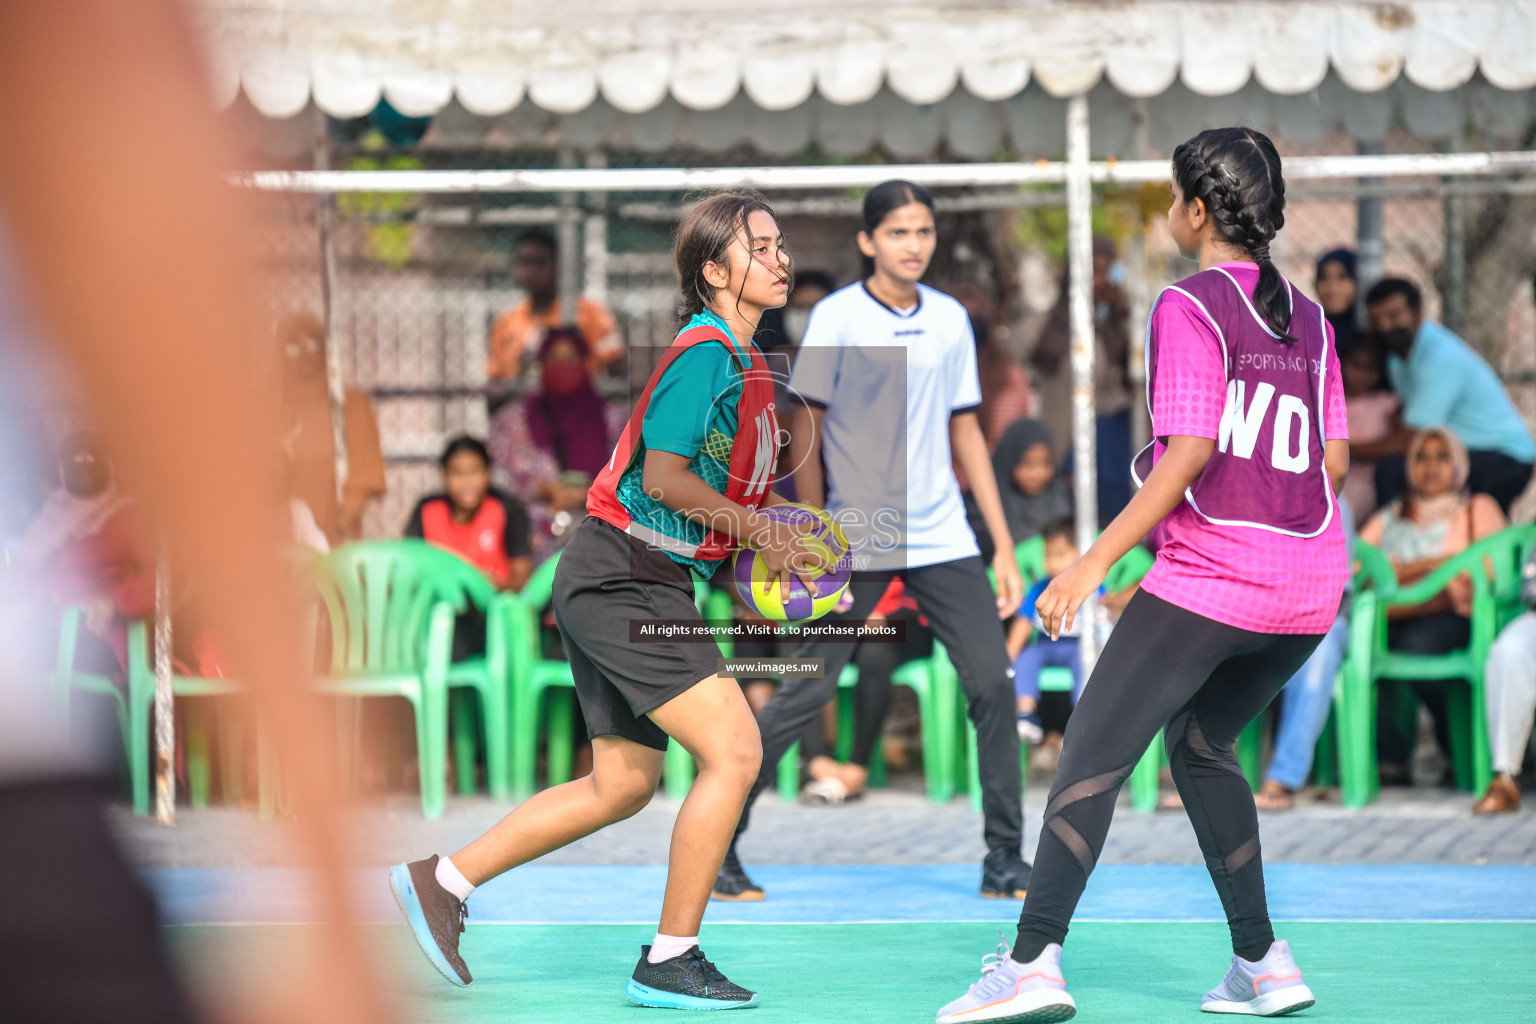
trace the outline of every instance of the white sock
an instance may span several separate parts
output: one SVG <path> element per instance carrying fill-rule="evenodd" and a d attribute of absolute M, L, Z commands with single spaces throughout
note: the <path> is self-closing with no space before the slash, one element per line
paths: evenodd
<path fill-rule="evenodd" d="M 682 937 L 666 935 L 658 932 L 655 937 L 647 958 L 650 963 L 657 963 L 677 957 L 698 944 L 698 936 Z"/>
<path fill-rule="evenodd" d="M 448 856 L 444 855 L 439 857 L 435 872 L 436 879 L 441 886 L 462 902 L 466 900 L 476 887 L 470 883 L 453 863 Z"/>

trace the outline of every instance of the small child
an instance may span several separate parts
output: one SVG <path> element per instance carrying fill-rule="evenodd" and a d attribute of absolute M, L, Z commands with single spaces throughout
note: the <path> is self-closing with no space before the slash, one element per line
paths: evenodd
<path fill-rule="evenodd" d="M 1045 737 L 1039 713 L 1041 669 L 1061 666 L 1070 670 L 1075 680 L 1071 700 L 1075 707 L 1083 684 L 1079 651 L 1080 620 L 1074 622 L 1071 629 L 1063 629 L 1059 638 L 1054 640 L 1044 634 L 1034 635 L 1039 626 L 1034 604 L 1053 579 L 1078 561 L 1079 551 L 1075 538 L 1075 525 L 1072 517 L 1061 517 L 1047 524 L 1041 533 L 1044 543 L 1044 578 L 1036 582 L 1027 593 L 1009 630 L 1007 646 L 1013 666 L 1017 705 L 1017 728 L 1022 743 L 1037 744 Z M 1105 589 L 1101 586 L 1098 593 L 1103 598 Z"/>
<path fill-rule="evenodd" d="M 1384 372 L 1384 355 L 1379 344 L 1367 336 L 1356 336 L 1353 340 L 1338 348 L 1351 442 L 1363 444 L 1381 440 L 1395 432 L 1400 404 L 1398 397 L 1391 391 Z M 1359 515 L 1367 518 L 1377 507 L 1375 476 L 1376 459 L 1352 458 L 1342 493 Z"/>

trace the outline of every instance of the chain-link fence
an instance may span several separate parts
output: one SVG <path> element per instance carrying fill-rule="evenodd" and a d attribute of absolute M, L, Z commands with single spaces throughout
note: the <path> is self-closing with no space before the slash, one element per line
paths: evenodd
<path fill-rule="evenodd" d="M 621 403 L 643 382 L 674 333 L 670 239 L 689 196 L 679 193 L 613 193 L 572 197 L 527 194 L 267 193 L 252 196 L 262 220 L 258 240 L 267 274 L 264 306 L 274 325 L 288 312 L 328 314 L 346 385 L 370 396 L 377 411 L 387 469 L 388 494 L 367 511 L 365 534 L 398 535 L 415 500 L 440 483 L 435 458 L 446 438 L 461 431 L 483 436 L 492 428 L 487 408 L 535 386 L 532 364 L 514 380 L 487 379 L 487 356 L 497 317 L 523 300 L 512 276 L 513 253 L 522 234 L 538 225 L 576 241 L 576 288 L 611 312 L 628 353 L 604 369 L 599 386 Z M 1536 179 L 1512 177 L 1455 180 L 1427 177 L 1297 182 L 1290 189 L 1287 223 L 1272 250 L 1281 271 L 1311 293 L 1316 259 L 1328 250 L 1355 246 L 1363 203 L 1379 203 L 1383 272 L 1415 281 L 1425 292 L 1427 315 L 1445 321 L 1485 355 L 1506 381 L 1528 421 L 1536 421 Z M 999 346 L 1022 359 L 1059 296 L 1066 241 L 1064 191 L 1052 186 L 1015 190 L 938 188 L 940 248 L 928 280 L 946 290 L 966 285 Z M 1117 241 L 1135 315 L 1159 289 L 1193 269 L 1179 259 L 1165 226 L 1166 188 L 1150 185 L 1098 189 L 1094 230 Z M 823 270 L 841 285 L 857 278 L 858 195 L 823 191 L 772 195 L 799 269 Z M 332 168 L 461 168 L 559 165 L 561 154 L 520 151 L 475 154 L 377 150 L 333 143 L 327 157 Z M 608 167 L 730 163 L 716 154 L 603 154 Z M 1304 151 L 1280 142 L 1283 155 L 1347 155 L 1357 151 L 1353 139 L 1340 134 Z M 1433 152 L 1433 147 L 1402 133 L 1387 142 L 1388 153 Z M 327 224 L 334 266 L 327 289 L 323 256 Z"/>

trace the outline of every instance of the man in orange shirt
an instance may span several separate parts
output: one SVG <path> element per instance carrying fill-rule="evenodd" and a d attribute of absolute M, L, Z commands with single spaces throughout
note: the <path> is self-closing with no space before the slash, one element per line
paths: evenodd
<path fill-rule="evenodd" d="M 544 330 L 562 325 L 562 305 L 559 300 L 556 238 L 544 228 L 532 228 L 521 236 L 514 250 L 512 276 L 515 283 L 528 297 L 496 318 L 489 345 L 487 376 L 493 379 L 510 379 L 520 376 L 524 354 L 536 352 Z M 584 297 L 577 297 L 575 323 L 587 341 L 591 356 L 590 370 L 594 371 L 623 354 L 625 347 L 612 316 L 599 304 Z"/>

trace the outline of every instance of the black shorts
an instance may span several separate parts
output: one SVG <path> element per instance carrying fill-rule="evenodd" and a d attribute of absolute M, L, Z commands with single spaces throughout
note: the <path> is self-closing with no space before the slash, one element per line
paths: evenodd
<path fill-rule="evenodd" d="M 718 671 L 720 648 L 714 643 L 663 642 L 631 643 L 630 619 L 702 619 L 695 603 L 694 577 L 688 568 L 595 516 L 585 517 L 562 552 L 553 583 L 552 600 L 556 623 L 563 638 L 589 737 L 613 735 L 662 751 L 667 748 L 668 735 L 646 716 L 650 712 Z"/>

